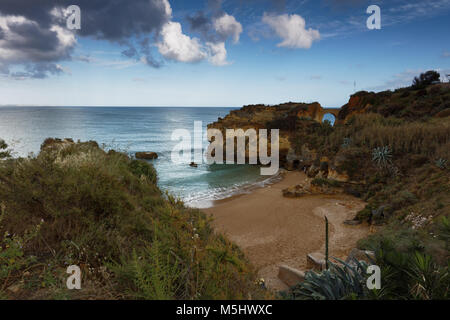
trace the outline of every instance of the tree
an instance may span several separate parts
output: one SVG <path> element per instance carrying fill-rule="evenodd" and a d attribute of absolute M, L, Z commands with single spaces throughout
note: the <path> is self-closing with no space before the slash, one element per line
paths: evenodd
<path fill-rule="evenodd" d="M 440 74 L 435 71 L 431 70 L 421 74 L 420 75 L 419 77 L 415 77 L 413 81 L 413 88 L 417 89 L 422 88 L 426 86 L 431 84 L 436 81 L 440 81 Z"/>

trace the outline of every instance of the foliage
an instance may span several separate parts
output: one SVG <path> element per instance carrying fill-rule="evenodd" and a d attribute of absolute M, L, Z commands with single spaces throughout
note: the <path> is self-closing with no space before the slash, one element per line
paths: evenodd
<path fill-rule="evenodd" d="M 450 284 L 448 260 L 444 257 L 445 263 L 439 263 L 431 255 L 430 247 L 434 247 L 429 241 L 421 232 L 403 226 L 395 227 L 390 226 L 381 232 L 359 242 L 359 248 L 373 250 L 376 254 L 376 263 L 382 270 L 383 295 L 387 299 L 448 299 Z"/>
<path fill-rule="evenodd" d="M 0 167 L 0 194 L 2 214 L 0 225 L 0 235 L 9 234 L 0 239 L 1 256 L 0 295 L 10 298 L 35 299 L 85 299 L 93 297 L 100 299 L 231 299 L 264 298 L 270 295 L 255 283 L 256 275 L 240 250 L 225 238 L 213 232 L 209 218 L 199 211 L 187 208 L 178 200 L 161 192 L 156 184 L 156 172 L 150 163 L 133 160 L 125 154 L 113 151 L 105 152 L 94 142 L 74 143 L 69 140 L 47 140 L 38 156 L 9 160 Z M 66 267 L 73 264 L 80 266 L 83 276 L 82 290 L 68 291 L 65 287 Z M 5 289 L 12 286 L 18 289 L 16 293 Z M 28 235 L 33 231 L 33 238 Z"/>
<path fill-rule="evenodd" d="M 379 147 L 374 149 L 372 153 L 372 160 L 377 163 L 378 167 L 385 167 L 392 162 L 392 153 L 388 145 L 383 147 Z"/>
<path fill-rule="evenodd" d="M 291 299 L 302 300 L 340 300 L 354 298 L 363 298 L 368 295 L 366 283 L 367 279 L 366 273 L 368 266 L 367 262 L 354 260 L 351 264 L 336 259 L 337 263 L 330 262 L 330 268 L 319 273 L 312 271 L 306 273 L 305 281 L 291 288 L 289 295 Z"/>
<path fill-rule="evenodd" d="M 11 155 L 9 149 L 8 151 L 8 146 L 4 140 L 0 139 L 0 160 L 2 159 L 9 158 Z"/>
<path fill-rule="evenodd" d="M 440 230 L 440 238 L 446 243 L 446 247 L 448 251 L 449 250 L 450 244 L 450 219 L 447 217 L 442 217 L 441 221 Z"/>
<path fill-rule="evenodd" d="M 447 168 L 447 160 L 442 158 L 439 158 L 435 163 L 437 167 L 443 170 Z"/>
<path fill-rule="evenodd" d="M 341 183 L 335 180 L 320 178 L 315 178 L 311 181 L 311 185 L 314 185 L 322 187 L 326 187 L 337 188 L 341 186 Z"/>
<path fill-rule="evenodd" d="M 421 74 L 420 75 L 419 77 L 415 77 L 413 81 L 413 88 L 418 89 L 418 88 L 422 88 L 426 86 L 431 84 L 436 81 L 440 81 L 440 74 L 437 72 L 432 70 Z"/>
<path fill-rule="evenodd" d="M 422 254 L 418 252 L 416 252 L 405 271 L 411 279 L 412 283 L 410 286 L 410 290 L 412 298 L 425 300 L 440 299 L 447 297 L 449 288 L 449 272 L 448 268 L 441 268 L 433 261 L 431 256 Z"/>

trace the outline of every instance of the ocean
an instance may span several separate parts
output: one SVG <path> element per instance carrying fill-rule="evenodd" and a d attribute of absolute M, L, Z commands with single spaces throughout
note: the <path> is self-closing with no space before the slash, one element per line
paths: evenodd
<path fill-rule="evenodd" d="M 140 151 L 149 151 L 158 153 L 159 159 L 152 161 L 158 173 L 158 183 L 161 189 L 168 192 L 184 201 L 188 206 L 202 208 L 210 207 L 214 201 L 226 198 L 242 192 L 248 192 L 253 188 L 269 183 L 274 178 L 261 176 L 259 167 L 248 165 L 215 165 L 199 164 L 198 168 L 193 168 L 187 164 L 174 164 L 171 160 L 171 152 L 178 141 L 171 141 L 172 132 L 177 129 L 188 129 L 194 136 L 194 121 L 202 121 L 204 131 L 207 125 L 228 114 L 234 108 L 186 107 L 81 107 L 0 107 L 0 139 L 4 139 L 12 149 L 14 157 L 25 157 L 32 153 L 37 154 L 43 141 L 47 138 L 69 138 L 82 141 L 95 140 L 105 148 L 123 151 L 132 155 Z M 204 138 L 202 147 L 206 150 L 208 143 Z"/>

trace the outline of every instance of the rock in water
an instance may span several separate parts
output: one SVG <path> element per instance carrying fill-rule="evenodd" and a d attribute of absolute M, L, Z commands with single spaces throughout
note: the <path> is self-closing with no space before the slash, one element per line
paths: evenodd
<path fill-rule="evenodd" d="M 138 152 L 135 154 L 136 158 L 136 159 L 151 160 L 157 159 L 158 157 L 157 153 L 153 152 Z"/>

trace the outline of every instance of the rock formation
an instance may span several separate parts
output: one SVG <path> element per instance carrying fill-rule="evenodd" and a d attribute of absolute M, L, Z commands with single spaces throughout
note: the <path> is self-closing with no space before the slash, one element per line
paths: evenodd
<path fill-rule="evenodd" d="M 137 152 L 135 156 L 136 156 L 136 159 L 151 160 L 157 159 L 158 157 L 157 153 L 153 152 Z"/>
<path fill-rule="evenodd" d="M 302 151 L 302 155 L 295 151 L 295 130 L 298 119 L 311 119 L 318 122 L 322 122 L 324 115 L 328 113 L 334 114 L 337 120 L 339 113 L 339 109 L 328 109 L 324 108 L 317 102 L 309 104 L 301 103 L 293 103 L 291 102 L 275 106 L 257 105 L 244 106 L 241 110 L 233 110 L 224 118 L 219 118 L 218 121 L 209 125 L 207 129 L 216 129 L 220 130 L 225 138 L 227 129 L 241 129 L 245 131 L 249 129 L 255 129 L 258 133 L 260 129 L 266 129 L 270 132 L 271 129 L 280 129 L 280 135 L 279 147 L 280 155 L 280 165 L 288 169 L 292 169 L 303 168 L 305 165 L 309 167 L 316 156 L 314 150 L 309 150 L 305 147 Z M 248 147 L 247 145 L 246 155 L 248 159 Z M 268 149 L 270 151 L 271 147 L 269 142 Z"/>

